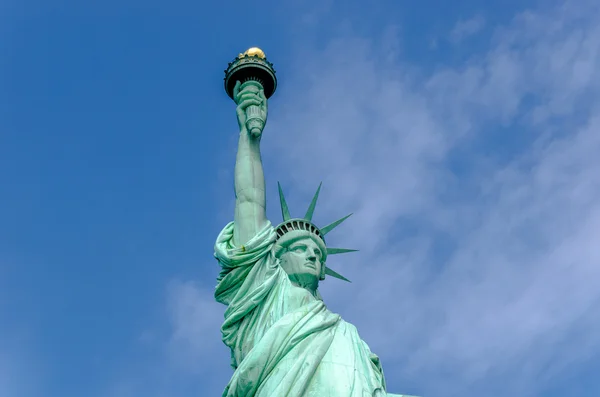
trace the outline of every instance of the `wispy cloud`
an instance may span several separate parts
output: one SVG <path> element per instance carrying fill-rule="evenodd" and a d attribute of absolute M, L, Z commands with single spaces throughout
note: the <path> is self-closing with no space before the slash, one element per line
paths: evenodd
<path fill-rule="evenodd" d="M 311 57 L 286 74 L 288 92 L 272 99 L 281 103 L 277 113 L 273 112 L 262 143 L 271 203 L 276 203 L 274 181 L 283 181 L 292 210 L 303 211 L 320 179 L 324 181 L 316 223 L 325 223 L 353 211 L 356 215 L 330 236 L 332 245 L 360 248 L 360 253 L 330 259 L 330 265 L 355 281 L 351 286 L 327 279 L 323 286 L 326 303 L 356 325 L 374 351 L 381 355 L 391 391 L 433 396 L 528 395 L 541 391 L 549 377 L 560 377 L 567 366 L 582 365 L 593 353 L 600 353 L 600 267 L 600 182 L 598 177 L 600 142 L 600 15 L 594 3 L 581 1 L 516 16 L 510 24 L 496 28 L 491 46 L 457 67 L 439 67 L 434 75 L 424 76 L 400 58 L 391 59 L 378 40 L 355 37 L 338 38 L 323 46 L 304 42 L 303 47 L 315 46 Z M 222 309 L 212 304 L 212 293 L 194 284 L 177 282 L 168 288 L 173 334 L 169 343 L 172 355 L 193 368 L 205 357 L 223 353 L 216 322 L 220 324 Z M 457 24 L 451 36 L 457 41 L 484 27 L 481 17 Z M 276 223 L 276 204 L 271 204 L 268 212 Z"/>
<path fill-rule="evenodd" d="M 27 339 L 23 337 L 16 337 L 3 331 L 0 341 L 0 396 L 23 396 L 23 397 L 40 395 L 39 384 L 46 379 L 45 373 L 33 358 L 23 342 Z M 30 377 L 35 377 L 38 382 L 32 382 Z"/>
<path fill-rule="evenodd" d="M 449 38 L 452 43 L 457 43 L 472 35 L 477 33 L 482 30 L 485 26 L 485 18 L 481 15 L 476 15 L 471 18 L 466 20 L 461 20 L 457 22 L 449 34 Z"/>
<path fill-rule="evenodd" d="M 12 394 L 11 389 L 11 376 L 9 371 L 11 366 L 6 357 L 0 354 L 0 395 L 8 395 Z"/>
<path fill-rule="evenodd" d="M 141 395 L 152 397 L 173 397 L 197 395 L 217 396 L 221 394 L 232 373 L 230 366 L 230 354 L 228 349 L 221 341 L 220 327 L 223 320 L 224 306 L 215 301 L 212 290 L 193 281 L 183 281 L 176 279 L 170 281 L 165 291 L 166 304 L 163 310 L 167 317 L 166 331 L 161 327 L 145 330 L 137 341 L 145 346 L 145 358 L 132 360 L 132 365 L 123 369 L 107 390 L 96 391 L 91 394 L 103 397 L 133 397 Z"/>
<path fill-rule="evenodd" d="M 326 300 L 352 320 L 385 360 L 392 390 L 402 391 L 402 378 L 419 377 L 419 390 L 408 391 L 430 395 L 495 395 L 489 388 L 513 380 L 502 388 L 523 395 L 540 389 L 539 378 L 560 374 L 565 366 L 587 359 L 590 349 L 600 351 L 600 323 L 594 314 L 600 304 L 599 258 L 600 184 L 594 175 L 600 164 L 595 154 L 600 149 L 598 112 L 599 84 L 600 15 L 592 3 L 577 2 L 549 10 L 519 14 L 508 26 L 496 28 L 494 44 L 484 53 L 478 53 L 458 68 L 442 68 L 433 75 L 418 79 L 410 66 L 378 58 L 374 42 L 357 37 L 334 40 L 316 57 L 319 61 L 296 71 L 294 98 L 279 98 L 290 111 L 272 115 L 264 150 L 275 179 L 288 181 L 292 206 L 304 206 L 316 181 L 324 179 L 322 222 L 354 210 L 357 214 L 337 235 L 340 243 L 362 249 L 359 255 L 333 259 L 331 265 L 358 281 L 350 287 L 326 280 Z M 584 335 L 564 350 L 555 348 L 574 334 Z M 483 22 L 460 25 L 460 35 L 475 31 Z M 368 56 L 343 57 L 346 47 Z M 511 145 L 515 148 L 500 155 L 495 146 Z M 454 167 L 457 155 L 462 165 L 459 171 Z"/>
<path fill-rule="evenodd" d="M 220 342 L 221 335 L 220 326 L 223 320 L 224 306 L 214 300 L 213 291 L 200 287 L 197 283 L 190 281 L 185 282 L 174 280 L 169 284 L 167 295 L 168 302 L 167 309 L 170 316 L 170 322 L 172 331 L 168 344 L 167 352 L 175 365 L 181 369 L 196 375 L 206 375 L 206 371 L 213 368 L 214 362 L 227 363 L 229 351 L 224 344 Z"/>

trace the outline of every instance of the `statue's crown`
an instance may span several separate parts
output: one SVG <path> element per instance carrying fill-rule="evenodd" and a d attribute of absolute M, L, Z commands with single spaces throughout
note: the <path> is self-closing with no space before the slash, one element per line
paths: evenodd
<path fill-rule="evenodd" d="M 303 231 L 311 233 L 315 237 L 321 240 L 326 249 L 326 256 L 330 255 L 358 251 L 353 249 L 339 248 L 331 248 L 326 246 L 325 240 L 324 236 L 353 214 L 350 214 L 328 225 L 321 228 L 317 227 L 312 221 L 312 217 L 314 212 L 322 184 L 320 184 L 308 208 L 304 218 L 291 218 L 289 211 L 283 192 L 279 183 L 278 184 L 279 196 L 280 200 L 283 222 L 278 225 L 275 229 L 276 235 L 276 242 L 282 238 L 288 233 L 295 231 Z M 351 281 L 340 274 L 325 266 L 325 274 L 346 281 Z"/>

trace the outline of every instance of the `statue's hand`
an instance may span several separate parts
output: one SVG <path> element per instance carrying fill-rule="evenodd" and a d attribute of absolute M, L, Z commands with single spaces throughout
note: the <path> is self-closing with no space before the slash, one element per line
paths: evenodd
<path fill-rule="evenodd" d="M 244 133 L 248 133 L 246 125 L 247 117 L 247 109 L 251 106 L 258 106 L 258 117 L 262 120 L 263 124 L 266 124 L 267 116 L 267 100 L 262 85 L 255 81 L 248 81 L 242 84 L 237 80 L 233 93 L 234 99 L 237 106 L 236 111 L 240 132 Z M 261 130 L 257 133 L 253 133 L 253 137 L 259 137 L 263 131 Z"/>

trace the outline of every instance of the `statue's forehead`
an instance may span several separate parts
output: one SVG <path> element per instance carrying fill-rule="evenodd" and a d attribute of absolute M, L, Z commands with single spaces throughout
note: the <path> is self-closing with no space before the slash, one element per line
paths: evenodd
<path fill-rule="evenodd" d="M 310 245 L 318 247 L 319 245 L 314 239 L 314 238 L 307 236 L 299 238 L 298 239 L 293 241 L 288 245 L 291 246 L 302 245 L 302 244 L 306 245 Z"/>
<path fill-rule="evenodd" d="M 301 245 L 305 245 L 308 247 L 318 248 L 323 251 L 325 248 L 324 244 L 320 241 L 317 241 L 318 237 L 310 235 L 305 236 L 300 236 L 289 241 L 285 246 L 288 248 L 292 248 Z"/>

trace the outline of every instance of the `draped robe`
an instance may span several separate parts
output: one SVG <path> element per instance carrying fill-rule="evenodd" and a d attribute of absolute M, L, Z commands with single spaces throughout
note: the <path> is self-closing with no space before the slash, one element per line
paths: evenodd
<path fill-rule="evenodd" d="M 235 371 L 223 393 L 223 397 L 270 397 L 277 396 L 300 397 L 371 397 L 400 396 L 386 393 L 385 380 L 379 359 L 360 338 L 355 327 L 327 309 L 323 301 L 306 290 L 292 284 L 272 250 L 275 240 L 275 232 L 270 222 L 246 244 L 240 247 L 233 246 L 233 235 L 234 223 L 230 222 L 220 233 L 215 244 L 215 255 L 221 267 L 215 294 L 216 300 L 228 306 L 225 312 L 225 319 L 221 329 L 224 343 L 231 349 L 231 364 Z"/>

